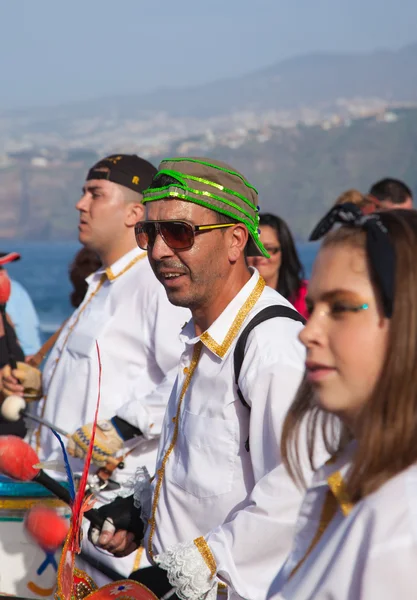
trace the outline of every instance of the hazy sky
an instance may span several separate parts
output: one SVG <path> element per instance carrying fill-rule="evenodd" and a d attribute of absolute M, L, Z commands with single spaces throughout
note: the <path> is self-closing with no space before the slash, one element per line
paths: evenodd
<path fill-rule="evenodd" d="M 68 0 L 0 0 L 0 108 L 7 108 L 53 104 L 117 94 L 142 92 L 162 86 L 186 86 L 244 73 L 295 55 L 324 50 L 347 52 L 368 51 L 378 48 L 395 48 L 417 41 L 417 0 L 175 0 Z"/>

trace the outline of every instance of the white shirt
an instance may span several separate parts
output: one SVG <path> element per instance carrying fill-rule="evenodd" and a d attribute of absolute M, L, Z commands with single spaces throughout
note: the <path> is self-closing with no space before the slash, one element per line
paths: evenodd
<path fill-rule="evenodd" d="M 188 309 L 174 307 L 168 300 L 164 289 L 153 274 L 145 253 L 135 247 L 111 266 L 112 279 L 106 281 L 93 297 L 105 269 L 100 269 L 88 278 L 89 288 L 82 305 L 76 310 L 63 329 L 45 365 L 43 383 L 46 399 L 44 418 L 72 434 L 80 426 L 93 421 L 97 402 L 99 369 L 95 342 L 98 341 L 102 365 L 101 401 L 99 419 L 109 419 L 117 414 L 141 430 L 144 435 L 139 446 L 125 461 L 125 471 L 116 470 L 119 480 L 124 480 L 135 472 L 137 466 L 145 464 L 152 473 L 155 464 L 157 443 L 169 394 L 176 376 L 176 369 L 184 344 L 178 339 L 181 328 L 190 317 Z M 41 450 L 47 461 L 62 458 L 57 440 L 46 427 L 42 427 Z M 82 460 L 72 459 L 74 470 L 82 470 Z M 138 257 L 138 261 L 129 267 L 132 261 Z"/>
<path fill-rule="evenodd" d="M 410 600 L 416 599 L 417 531 L 417 466 L 413 465 L 387 482 L 379 490 L 361 500 L 349 513 L 349 506 L 342 502 L 346 515 L 340 507 L 319 541 L 291 578 L 290 573 L 305 554 L 318 527 L 324 501 L 329 488 L 328 477 L 335 473 L 345 479 L 349 464 L 351 448 L 335 463 L 326 465 L 316 472 L 312 485 L 307 492 L 301 509 L 292 553 L 271 587 L 270 596 L 275 599 L 296 600 Z"/>
<path fill-rule="evenodd" d="M 303 324 L 286 318 L 274 318 L 257 326 L 248 337 L 245 356 L 239 380 L 239 386 L 247 403 L 251 405 L 251 413 L 238 397 L 234 381 L 233 355 L 239 331 L 260 311 L 270 305 L 292 306 L 273 289 L 265 287 L 254 306 L 250 307 L 251 294 L 259 291 L 264 283 L 255 269 L 252 277 L 200 339 L 195 336 L 194 324 L 191 320 L 181 334 L 186 347 L 180 361 L 178 376 L 169 401 L 160 441 L 157 469 L 161 466 L 173 439 L 175 425 L 174 420 L 179 419 L 178 438 L 167 460 L 159 497 L 156 502 L 156 477 L 153 483 L 155 524 L 152 546 L 154 555 L 161 553 L 169 547 L 204 536 L 215 559 L 218 573 L 225 582 L 233 586 L 230 597 L 242 597 L 256 600 L 265 598 L 278 564 L 283 563 L 290 549 L 296 518 L 302 497 L 286 473 L 280 457 L 280 439 L 283 420 L 298 387 L 304 371 L 304 351 L 297 338 Z M 199 339 L 203 340 L 200 359 L 177 415 L 180 394 L 191 362 L 194 348 Z M 250 428 L 250 452 L 244 449 Z M 243 314 L 237 323 L 233 324 L 240 310 Z M 148 544 L 152 523 L 146 537 Z"/>

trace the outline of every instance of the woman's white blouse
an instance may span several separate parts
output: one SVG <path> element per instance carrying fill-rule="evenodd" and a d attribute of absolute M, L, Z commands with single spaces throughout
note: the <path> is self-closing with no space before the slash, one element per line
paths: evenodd
<path fill-rule="evenodd" d="M 324 501 L 329 488 L 328 481 L 335 473 L 338 479 L 345 477 L 349 467 L 351 448 L 335 463 L 326 465 L 318 471 L 304 499 L 297 525 L 293 550 L 271 587 L 269 597 L 278 600 L 414 600 L 417 596 L 417 466 L 412 466 L 390 480 L 374 493 L 365 498 L 350 510 L 347 502 L 339 494 L 341 505 L 319 541 L 291 577 L 294 569 L 306 554 L 320 521 Z"/>

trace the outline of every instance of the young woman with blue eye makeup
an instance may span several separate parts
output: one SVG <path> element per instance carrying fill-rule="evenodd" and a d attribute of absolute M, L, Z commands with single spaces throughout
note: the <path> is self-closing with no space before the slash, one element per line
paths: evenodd
<path fill-rule="evenodd" d="M 284 423 L 282 446 L 284 461 L 294 480 L 302 484 L 299 457 L 305 449 L 299 445 L 299 432 L 307 425 L 310 431 L 309 452 L 314 465 L 313 444 L 320 430 L 324 431 L 331 459 L 316 471 L 301 508 L 292 551 L 269 591 L 269 598 L 291 600 L 410 600 L 416 598 L 417 524 L 417 213 L 396 211 L 364 217 L 351 204 L 332 209 L 315 230 L 315 238 L 325 236 L 314 266 L 307 299 L 311 317 L 299 336 L 307 351 L 305 378 Z M 342 227 L 327 234 L 334 223 L 340 223 Z"/>

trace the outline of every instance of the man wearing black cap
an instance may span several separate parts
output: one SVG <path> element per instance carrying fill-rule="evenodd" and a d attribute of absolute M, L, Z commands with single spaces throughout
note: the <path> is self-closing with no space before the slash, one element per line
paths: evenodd
<path fill-rule="evenodd" d="M 43 376 L 43 399 L 41 411 L 43 417 L 64 430 L 74 432 L 68 445 L 74 472 L 81 471 L 89 442 L 98 394 L 99 369 L 96 340 L 99 346 L 102 368 L 100 413 L 93 455 L 93 464 L 103 466 L 113 457 L 123 455 L 130 447 L 135 448 L 124 461 L 125 469 L 114 471 L 113 478 L 121 484 L 131 478 L 139 465 L 145 465 L 152 473 L 155 465 L 157 443 L 166 406 L 182 347 L 178 337 L 182 326 L 190 317 L 189 311 L 170 305 L 163 288 L 152 272 L 145 252 L 137 248 L 133 226 L 143 218 L 142 193 L 150 184 L 157 169 L 137 155 L 111 155 L 100 161 L 89 170 L 77 208 L 79 212 L 79 241 L 98 254 L 103 266 L 87 279 L 89 286 L 84 301 L 65 324 L 45 365 Z M 63 460 L 59 444 L 50 430 L 42 426 L 36 433 L 37 449 L 44 461 Z M 136 564 L 132 557 L 122 563 L 118 560 L 117 569 L 127 576 Z M 5 383 L 11 393 L 23 393 L 23 388 L 8 378 Z M 108 491 L 102 499 L 107 502 L 112 498 Z M 109 561 L 101 552 L 100 561 Z M 122 419 L 117 414 L 123 405 Z M 131 439 L 130 446 L 124 440 Z"/>

